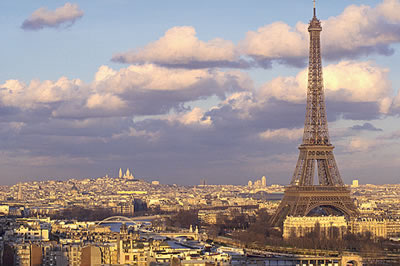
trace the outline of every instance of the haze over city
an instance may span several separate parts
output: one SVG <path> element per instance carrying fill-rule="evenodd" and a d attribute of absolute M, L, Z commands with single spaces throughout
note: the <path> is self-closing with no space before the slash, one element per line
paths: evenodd
<path fill-rule="evenodd" d="M 311 16 L 311 1 L 254 1 L 250 3 L 242 1 L 98 1 L 45 1 L 1 1 L 2 62 L 0 69 L 0 135 L 3 140 L 0 145 L 0 184 L 14 184 L 21 181 L 109 176 L 117 176 L 119 167 L 133 169 L 135 177 L 172 184 L 198 184 L 202 178 L 213 184 L 246 184 L 248 180 L 267 176 L 268 183 L 288 184 L 293 173 L 303 132 L 306 96 L 308 48 L 308 23 Z M 322 21 L 322 47 L 326 101 L 331 139 L 340 171 L 345 183 L 357 178 L 362 183 L 398 183 L 400 166 L 400 120 L 399 66 L 400 18 L 400 0 L 371 1 L 340 1 L 318 1 L 318 16 Z"/>

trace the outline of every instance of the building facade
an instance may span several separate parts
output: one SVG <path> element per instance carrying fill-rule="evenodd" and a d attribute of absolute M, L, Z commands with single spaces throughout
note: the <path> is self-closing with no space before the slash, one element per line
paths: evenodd
<path fill-rule="evenodd" d="M 326 237 L 330 238 L 331 237 L 342 237 L 347 231 L 347 222 L 344 216 L 336 216 L 314 217 L 301 217 L 287 216 L 284 222 L 283 229 L 283 237 L 287 239 L 291 237 L 303 237 L 312 232 L 316 230 L 320 230 L 320 233 Z"/>

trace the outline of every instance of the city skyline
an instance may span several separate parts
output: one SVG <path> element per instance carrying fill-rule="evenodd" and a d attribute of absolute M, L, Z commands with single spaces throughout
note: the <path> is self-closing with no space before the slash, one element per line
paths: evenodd
<path fill-rule="evenodd" d="M 303 131 L 307 75 L 308 40 L 307 25 L 312 13 L 312 0 L 267 3 L 256 0 L 250 7 L 243 3 L 218 2 L 188 3 L 177 1 L 158 3 L 154 10 L 150 4 L 100 1 L 96 7 L 85 2 L 39 1 L 19 7 L 10 1 L 1 3 L 2 10 L 8 10 L 0 26 L 8 41 L 4 45 L 5 62 L 0 71 L 0 107 L 3 141 L 0 149 L 1 185 L 33 180 L 80 178 L 108 175 L 116 176 L 119 168 L 131 168 L 138 179 L 157 180 L 163 183 L 196 184 L 203 179 L 219 184 L 246 184 L 249 178 L 267 176 L 269 183 L 286 184 L 292 175 Z M 400 136 L 399 119 L 400 107 L 398 51 L 400 39 L 400 15 L 395 12 L 400 6 L 399 0 L 379 1 L 336 1 L 332 3 L 317 1 L 317 13 L 323 24 L 322 40 L 323 62 L 329 126 L 337 160 L 345 183 L 357 178 L 362 183 L 398 183 Z"/>

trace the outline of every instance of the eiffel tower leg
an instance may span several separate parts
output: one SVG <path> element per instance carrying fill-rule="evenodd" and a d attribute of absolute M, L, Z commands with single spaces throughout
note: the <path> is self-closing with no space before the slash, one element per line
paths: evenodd
<path fill-rule="evenodd" d="M 291 185 L 296 185 L 300 184 L 300 180 L 303 175 L 303 172 L 305 168 L 306 157 L 306 153 L 304 151 L 300 151 L 299 157 L 297 162 L 296 166 L 291 183 Z"/>
<path fill-rule="evenodd" d="M 341 185 L 343 186 L 344 184 L 341 177 L 332 151 L 329 151 L 327 155 L 327 163 L 329 171 L 333 184 Z"/>
<path fill-rule="evenodd" d="M 294 216 L 304 216 L 306 215 L 306 211 L 308 206 L 308 198 L 300 197 L 296 199 L 296 202 L 294 206 L 293 211 Z"/>
<path fill-rule="evenodd" d="M 302 184 L 301 182 L 301 185 L 306 186 L 312 186 L 314 182 L 315 166 L 315 160 L 313 159 L 307 159 L 307 164 L 306 162 L 307 167 L 306 167 L 304 176 L 303 177 L 304 179 Z"/>
<path fill-rule="evenodd" d="M 319 159 L 317 160 L 318 168 L 318 172 L 319 184 L 322 185 L 333 185 L 330 174 L 328 170 L 329 168 L 327 164 L 327 160 Z"/>

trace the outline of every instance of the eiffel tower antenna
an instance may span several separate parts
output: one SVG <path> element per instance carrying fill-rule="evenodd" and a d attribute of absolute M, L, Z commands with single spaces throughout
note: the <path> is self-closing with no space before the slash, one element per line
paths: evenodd
<path fill-rule="evenodd" d="M 316 0 L 313 0 L 313 5 L 314 3 L 313 9 L 314 13 L 314 17 L 316 17 Z"/>
<path fill-rule="evenodd" d="M 305 119 L 304 130 L 302 143 L 299 147 L 300 152 L 294 173 L 291 181 L 290 186 L 286 187 L 284 197 L 272 221 L 275 226 L 280 226 L 287 215 L 298 216 L 306 216 L 317 211 L 320 215 L 343 215 L 348 218 L 357 216 L 358 212 L 353 202 L 350 197 L 350 191 L 344 184 L 340 175 L 333 152 L 334 147 L 330 142 L 326 112 L 323 82 L 321 49 L 320 44 L 320 37 L 322 29 L 321 23 L 316 16 L 315 0 L 314 1 L 314 15 L 309 24 L 308 30 L 310 36 L 309 59 L 306 113 Z M 317 171 L 318 180 L 318 184 L 313 183 Z"/>

